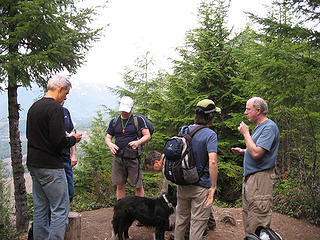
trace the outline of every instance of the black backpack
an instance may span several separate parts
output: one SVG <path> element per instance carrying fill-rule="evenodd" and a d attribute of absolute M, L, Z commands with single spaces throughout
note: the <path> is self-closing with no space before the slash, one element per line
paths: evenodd
<path fill-rule="evenodd" d="M 272 229 L 268 227 L 260 226 L 258 226 L 255 232 L 255 234 L 256 234 L 261 237 L 262 234 L 264 233 L 269 236 L 269 239 L 272 240 L 282 240 L 282 237 Z"/>
<path fill-rule="evenodd" d="M 248 233 L 246 237 L 245 236 L 244 240 L 262 240 L 254 233 Z"/>
<path fill-rule="evenodd" d="M 255 233 L 248 233 L 244 240 L 261 240 L 266 239 L 262 237 L 264 235 L 270 240 L 283 240 L 281 236 L 273 230 L 271 228 L 262 226 L 258 226 L 255 231 Z"/>
<path fill-rule="evenodd" d="M 166 178 L 170 181 L 179 185 L 191 185 L 197 183 L 202 175 L 206 166 L 204 166 L 200 174 L 198 172 L 196 167 L 196 163 L 193 155 L 192 146 L 192 138 L 196 132 L 203 128 L 207 126 L 197 126 L 191 133 L 186 125 L 182 129 L 179 135 L 173 137 L 166 142 L 163 150 L 164 156 L 164 174 Z M 185 133 L 184 129 L 187 129 L 186 133 Z"/>

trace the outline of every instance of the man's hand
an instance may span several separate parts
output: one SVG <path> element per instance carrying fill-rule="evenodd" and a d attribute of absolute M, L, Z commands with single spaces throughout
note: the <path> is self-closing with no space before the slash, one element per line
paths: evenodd
<path fill-rule="evenodd" d="M 107 134 L 105 139 L 105 143 L 106 143 L 110 150 L 113 155 L 116 154 L 119 149 L 119 148 L 116 144 L 115 145 L 112 141 L 113 136 L 109 135 L 111 134 Z"/>
<path fill-rule="evenodd" d="M 71 167 L 74 167 L 77 163 L 77 157 L 75 156 L 71 156 Z"/>
<path fill-rule="evenodd" d="M 108 144 L 107 144 L 112 154 L 116 154 L 116 153 L 119 149 L 119 147 L 113 143 L 111 142 Z"/>
<path fill-rule="evenodd" d="M 137 149 L 140 144 L 139 140 L 137 140 L 135 141 L 129 142 L 128 145 L 133 149 Z"/>
<path fill-rule="evenodd" d="M 215 190 L 212 188 L 211 187 L 208 191 L 207 196 L 206 203 L 205 201 L 205 206 L 207 207 L 209 206 L 213 203 Z"/>
<path fill-rule="evenodd" d="M 239 132 L 243 135 L 249 134 L 249 129 L 248 125 L 247 125 L 243 122 L 241 122 L 238 128 Z"/>
<path fill-rule="evenodd" d="M 242 149 L 237 147 L 238 148 L 231 148 L 231 151 L 235 154 L 244 154 L 245 150 L 246 149 Z"/>
<path fill-rule="evenodd" d="M 74 136 L 76 139 L 76 143 L 80 142 L 80 141 L 82 138 L 82 134 L 80 133 L 72 133 L 71 136 Z"/>

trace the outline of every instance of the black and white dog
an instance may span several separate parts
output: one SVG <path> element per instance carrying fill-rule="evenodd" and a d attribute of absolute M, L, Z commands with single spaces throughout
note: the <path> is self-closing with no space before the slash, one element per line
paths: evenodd
<path fill-rule="evenodd" d="M 136 219 L 145 226 L 155 228 L 154 239 L 159 240 L 164 240 L 164 235 L 165 231 L 169 230 L 169 217 L 174 211 L 174 209 L 177 203 L 176 189 L 170 185 L 168 187 L 168 192 L 159 197 L 155 199 L 148 198 L 144 197 L 134 196 L 129 196 L 121 199 L 117 201 L 114 207 L 114 213 L 112 222 L 113 228 L 112 239 L 115 240 L 117 235 L 119 240 L 129 240 L 128 232 L 129 228 Z"/>

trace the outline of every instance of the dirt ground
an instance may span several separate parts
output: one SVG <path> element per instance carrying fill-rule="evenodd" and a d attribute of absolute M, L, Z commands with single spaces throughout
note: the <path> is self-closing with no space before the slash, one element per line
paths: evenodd
<path fill-rule="evenodd" d="M 243 240 L 244 236 L 241 213 L 241 208 L 224 208 L 214 207 L 214 216 L 218 225 L 215 230 L 209 231 L 209 235 L 204 240 Z M 111 239 L 111 221 L 113 213 L 113 208 L 104 208 L 97 210 L 89 211 L 81 213 L 81 240 L 107 240 Z M 320 240 L 320 227 L 313 226 L 304 221 L 295 219 L 287 216 L 276 213 L 273 213 L 272 225 L 271 226 L 274 230 L 282 236 L 283 240 Z M 145 227 L 137 227 L 135 223 L 134 223 L 129 230 L 129 234 L 133 240 L 152 240 L 152 230 Z M 223 211 L 229 211 L 236 220 L 236 226 L 232 226 L 229 224 L 220 221 L 220 217 Z M 31 178 L 27 173 L 26 182 L 31 183 Z M 31 184 L 26 184 L 30 187 L 26 189 L 31 193 Z M 26 240 L 27 236 L 21 236 L 20 240 Z M 166 232 L 166 238 L 168 240 L 170 232 Z"/>
<path fill-rule="evenodd" d="M 241 208 L 222 208 L 214 207 L 214 216 L 218 225 L 215 230 L 209 231 L 209 235 L 204 239 L 225 240 L 243 240 L 244 236 L 241 213 Z M 320 240 L 320 228 L 311 225 L 304 221 L 299 220 L 283 215 L 274 212 L 271 226 L 275 231 L 281 235 L 284 240 Z M 111 239 L 111 220 L 113 213 L 113 208 L 105 208 L 102 209 L 91 211 L 81 213 L 82 236 L 82 240 L 107 240 Z M 145 227 L 137 227 L 135 223 L 134 223 L 129 230 L 129 234 L 133 240 L 152 240 L 152 230 Z M 230 211 L 233 216 L 236 220 L 236 226 L 232 226 L 228 223 L 221 222 L 219 218 L 223 211 Z M 170 232 L 166 232 L 166 239 L 168 239 Z"/>

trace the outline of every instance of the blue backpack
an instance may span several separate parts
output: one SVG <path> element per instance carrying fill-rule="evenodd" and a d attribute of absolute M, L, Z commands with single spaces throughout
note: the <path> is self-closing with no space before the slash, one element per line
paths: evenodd
<path fill-rule="evenodd" d="M 164 156 L 164 174 L 167 180 L 168 180 L 179 185 L 191 185 L 197 183 L 204 174 L 204 170 L 206 166 L 203 167 L 202 171 L 198 172 L 193 154 L 192 147 L 192 137 L 201 129 L 207 126 L 197 126 L 194 130 L 190 132 L 188 126 L 184 126 L 178 136 L 174 136 L 166 142 L 163 150 Z M 187 130 L 185 133 L 185 129 Z"/>

